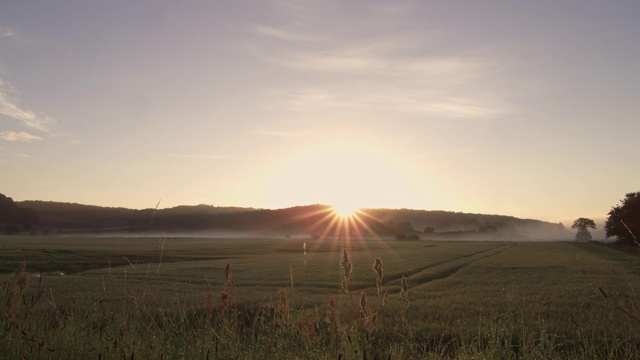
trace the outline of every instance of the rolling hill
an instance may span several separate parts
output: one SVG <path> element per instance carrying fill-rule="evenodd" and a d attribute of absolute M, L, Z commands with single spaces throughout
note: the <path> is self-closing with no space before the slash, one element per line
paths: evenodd
<path fill-rule="evenodd" d="M 70 203 L 35 201 L 22 201 L 15 203 L 15 207 L 27 213 L 35 214 L 35 228 L 48 232 L 91 232 L 95 233 L 157 231 L 173 233 L 222 232 L 250 233 L 255 235 L 326 236 L 351 236 L 372 237 L 376 236 L 387 237 L 400 234 L 409 235 L 414 234 L 424 238 L 498 238 L 507 236 L 518 239 L 537 238 L 567 238 L 567 232 L 563 225 L 530 219 L 522 219 L 510 216 L 427 210 L 397 209 L 361 209 L 356 219 L 347 220 L 337 217 L 327 205 L 308 205 L 275 210 L 234 207 L 220 207 L 208 205 L 182 206 L 165 209 L 147 209 L 139 210 L 123 208 L 103 207 Z"/>

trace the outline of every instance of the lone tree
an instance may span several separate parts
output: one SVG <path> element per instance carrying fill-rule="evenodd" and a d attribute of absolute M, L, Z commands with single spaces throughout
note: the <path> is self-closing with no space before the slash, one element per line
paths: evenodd
<path fill-rule="evenodd" d="M 592 219 L 584 218 L 578 218 L 573 222 L 572 229 L 577 229 L 576 237 L 576 241 L 591 241 L 592 237 L 588 229 L 596 229 L 596 224 Z"/>
<path fill-rule="evenodd" d="M 625 199 L 621 200 L 621 204 L 612 208 L 608 214 L 608 218 L 605 224 L 606 237 L 617 237 L 620 242 L 627 244 L 635 244 L 639 246 L 640 234 L 640 192 L 626 194 Z"/>

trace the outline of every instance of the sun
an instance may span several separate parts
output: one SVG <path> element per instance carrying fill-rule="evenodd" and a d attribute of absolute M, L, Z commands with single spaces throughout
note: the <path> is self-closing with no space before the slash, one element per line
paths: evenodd
<path fill-rule="evenodd" d="M 345 218 L 351 217 L 358 211 L 358 207 L 348 204 L 335 204 L 331 207 L 333 207 L 333 211 L 339 216 Z"/>
<path fill-rule="evenodd" d="M 253 192 L 245 195 L 247 199 L 257 197 L 266 203 L 267 208 L 288 207 L 303 204 L 321 204 L 334 205 L 327 208 L 337 219 L 350 220 L 359 215 L 365 215 L 356 210 L 379 207 L 396 208 L 422 206 L 426 197 L 425 190 L 431 184 L 429 179 L 423 178 L 422 173 L 416 173 L 416 167 L 401 159 L 410 158 L 390 153 L 387 142 L 378 142 L 374 139 L 369 141 L 337 137 L 319 137 L 316 143 L 302 144 L 293 151 L 281 154 L 279 162 L 265 170 L 263 179 L 254 179 L 261 187 L 245 185 L 245 188 L 256 188 Z"/>

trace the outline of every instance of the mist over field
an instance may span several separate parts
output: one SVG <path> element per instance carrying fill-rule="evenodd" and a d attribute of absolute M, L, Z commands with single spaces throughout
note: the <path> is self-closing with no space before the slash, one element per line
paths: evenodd
<path fill-rule="evenodd" d="M 510 216 L 461 213 L 404 209 L 355 209 L 353 213 L 346 216 L 341 215 L 332 205 L 311 205 L 280 209 L 222 208 L 204 205 L 192 206 L 180 206 L 168 209 L 151 209 L 137 210 L 121 208 L 107 208 L 77 204 L 34 201 L 26 201 L 15 203 L 8 201 L 7 205 L 30 212 L 32 226 L 29 231 L 33 234 L 92 234 L 98 236 L 117 235 L 131 237 L 143 236 L 198 237 L 255 237 L 342 238 L 346 237 L 370 239 L 410 237 L 414 239 L 509 241 L 563 240 L 571 238 L 571 233 L 564 225 L 529 219 L 520 219 Z"/>
<path fill-rule="evenodd" d="M 85 233 L 81 232 L 73 234 L 67 234 L 66 236 L 109 238 L 117 237 L 134 239 L 141 238 L 194 239 L 209 239 L 213 240 L 220 239 L 281 239 L 285 238 L 289 239 L 310 240 L 313 236 L 302 234 L 282 234 L 258 232 L 224 231 L 219 231 L 213 230 L 211 231 L 152 231 L 143 233 L 115 232 Z M 526 235 L 484 235 L 480 234 L 460 235 L 444 235 L 420 236 L 420 240 L 447 241 L 483 241 L 502 242 L 506 241 L 511 242 L 542 242 L 565 241 L 574 241 L 575 233 L 568 231 L 564 231 L 560 233 L 556 231 L 550 232 L 537 232 Z M 376 240 L 375 236 L 371 235 L 369 236 L 352 237 L 364 240 Z M 605 241 L 598 238 L 594 235 L 594 239 Z M 341 238 L 341 236 L 335 236 L 335 238 Z M 334 238 L 334 236 L 330 236 L 327 238 Z"/>

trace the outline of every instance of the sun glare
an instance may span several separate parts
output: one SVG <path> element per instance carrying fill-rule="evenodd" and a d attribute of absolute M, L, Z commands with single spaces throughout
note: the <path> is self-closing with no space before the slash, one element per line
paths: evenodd
<path fill-rule="evenodd" d="M 341 217 L 350 217 L 354 215 L 358 209 L 357 207 L 351 205 L 343 204 L 334 204 L 333 207 L 333 211 L 338 215 Z"/>
<path fill-rule="evenodd" d="M 421 174 L 416 174 L 414 169 L 409 167 L 401 160 L 407 157 L 387 151 L 388 147 L 384 144 L 359 142 L 351 139 L 328 139 L 318 143 L 303 145 L 294 152 L 283 154 L 281 162 L 264 171 L 267 176 L 263 182 L 266 190 L 253 195 L 264 197 L 267 207 L 286 207 L 298 204 L 328 204 L 333 205 L 332 213 L 342 218 L 352 218 L 357 208 L 370 208 L 383 207 L 394 208 L 424 206 L 424 198 L 425 188 L 429 188 L 429 179 L 423 179 Z"/>

